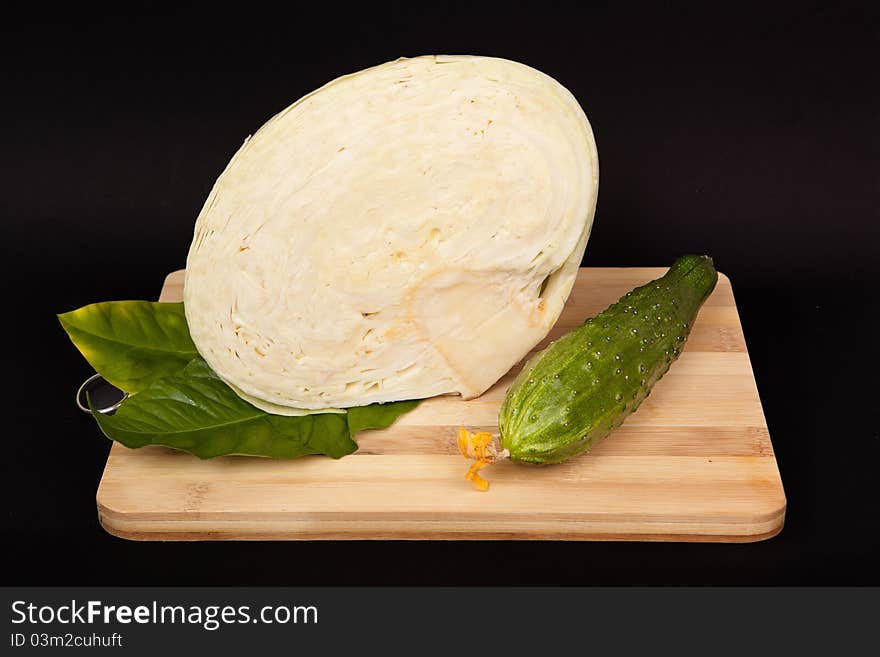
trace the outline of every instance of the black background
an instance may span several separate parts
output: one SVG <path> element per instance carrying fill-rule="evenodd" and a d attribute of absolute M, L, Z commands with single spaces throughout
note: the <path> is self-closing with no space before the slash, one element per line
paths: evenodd
<path fill-rule="evenodd" d="M 3 220 L 5 405 L 2 422 L 3 542 L 4 584 L 878 584 L 877 474 L 880 460 L 880 404 L 878 400 L 880 116 L 877 68 L 880 57 L 880 12 L 838 3 L 750 3 L 686 8 L 628 3 L 563 3 L 547 0 L 535 3 L 363 3 L 351 8 L 330 1 L 316 5 L 110 3 L 6 9 L 1 23 L 0 204 Z M 554 76 L 574 93 L 591 119 L 602 163 L 599 206 L 585 261 L 588 265 L 665 265 L 684 252 L 709 253 L 732 280 L 789 504 L 786 527 L 778 538 L 752 545 L 497 542 L 445 543 L 374 542 L 138 544 L 110 537 L 98 526 L 93 498 L 109 445 L 73 403 L 73 392 L 90 370 L 58 327 L 54 314 L 99 300 L 156 297 L 166 272 L 183 267 L 195 218 L 214 180 L 245 136 L 295 99 L 334 77 L 397 57 L 434 52 L 490 54 L 523 61 Z"/>

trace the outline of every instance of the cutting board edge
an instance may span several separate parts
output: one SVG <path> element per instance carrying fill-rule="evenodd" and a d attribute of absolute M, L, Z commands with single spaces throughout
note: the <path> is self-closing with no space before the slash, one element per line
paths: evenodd
<path fill-rule="evenodd" d="M 228 520 L 196 511 L 182 515 L 157 512 L 147 514 L 116 509 L 102 501 L 102 485 L 95 496 L 100 525 L 108 533 L 122 539 L 139 541 L 266 540 L 580 540 L 588 541 L 715 542 L 743 543 L 763 541 L 778 535 L 784 527 L 787 503 L 780 481 L 779 497 L 768 500 L 764 507 L 751 512 L 719 517 L 708 513 L 694 520 L 669 520 L 631 516 L 628 521 L 613 513 L 605 517 L 572 517 L 530 521 L 512 513 L 507 519 L 503 514 L 492 518 L 491 529 L 485 529 L 486 518 L 472 519 L 452 513 L 430 519 L 420 518 L 409 512 L 392 519 L 381 513 L 359 520 L 339 520 L 339 513 L 274 514 L 270 519 L 244 519 L 232 512 Z"/>
<path fill-rule="evenodd" d="M 380 529 L 361 525 L 353 529 L 339 526 L 317 530 L 305 523 L 280 526 L 276 523 L 250 523 L 245 531 L 237 521 L 224 525 L 212 521 L 210 530 L 196 531 L 192 529 L 194 522 L 178 523 L 189 528 L 178 530 L 174 528 L 175 522 L 146 523 L 136 520 L 137 529 L 131 528 L 124 522 L 98 510 L 99 521 L 103 529 L 116 538 L 134 541 L 229 541 L 366 540 L 444 540 L 454 541 L 467 540 L 614 541 L 747 543 L 759 542 L 775 537 L 783 530 L 785 518 L 785 506 L 776 517 L 757 525 L 731 523 L 724 526 L 716 525 L 711 528 L 692 523 L 677 524 L 657 522 L 653 528 L 657 531 L 627 531 L 619 526 L 613 526 L 604 531 L 597 530 L 595 523 L 584 523 L 585 527 L 579 527 L 577 523 L 553 523 L 553 528 L 524 529 L 521 523 L 515 529 L 479 531 L 467 526 L 455 532 L 433 523 L 420 523 L 428 526 L 416 530 L 412 529 L 413 522 L 404 520 L 394 524 L 402 527 L 385 526 Z M 643 528 L 651 526 L 643 522 L 633 523 Z M 738 525 L 749 531 L 735 531 Z"/>

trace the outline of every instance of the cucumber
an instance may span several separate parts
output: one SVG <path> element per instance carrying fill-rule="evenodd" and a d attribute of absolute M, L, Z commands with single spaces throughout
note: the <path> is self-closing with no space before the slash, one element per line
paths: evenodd
<path fill-rule="evenodd" d="M 630 292 L 598 315 L 551 344 L 528 361 L 507 392 L 499 416 L 500 441 L 512 460 L 536 464 L 559 463 L 586 451 L 624 422 L 625 418 L 635 411 L 680 354 L 700 307 L 715 287 L 717 274 L 710 257 L 688 255 L 678 259 L 664 276 Z"/>

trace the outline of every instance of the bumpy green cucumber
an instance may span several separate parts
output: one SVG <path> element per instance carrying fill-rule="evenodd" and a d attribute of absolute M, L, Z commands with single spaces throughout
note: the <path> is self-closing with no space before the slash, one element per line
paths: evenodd
<path fill-rule="evenodd" d="M 558 463 L 586 451 L 617 427 L 636 409 L 680 354 L 700 307 L 715 287 L 718 275 L 709 256 L 683 256 L 677 260 L 664 276 L 632 291 L 598 315 L 552 344 L 529 360 L 508 391 L 500 412 L 499 423 L 501 443 L 513 460 L 538 464 Z"/>

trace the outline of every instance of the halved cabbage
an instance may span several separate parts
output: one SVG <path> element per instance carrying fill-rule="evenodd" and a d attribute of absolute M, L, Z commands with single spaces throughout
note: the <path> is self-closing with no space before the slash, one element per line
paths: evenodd
<path fill-rule="evenodd" d="M 245 399 L 271 412 L 288 414 L 455 393 L 471 399 L 486 390 L 545 336 L 559 315 L 572 286 L 590 231 L 597 197 L 598 160 L 591 128 L 577 100 L 555 80 L 525 65 L 502 59 L 473 56 L 424 56 L 391 62 L 333 80 L 276 115 L 240 148 L 217 181 L 198 218 L 187 262 L 184 297 L 187 320 L 196 348 L 217 374 Z"/>

